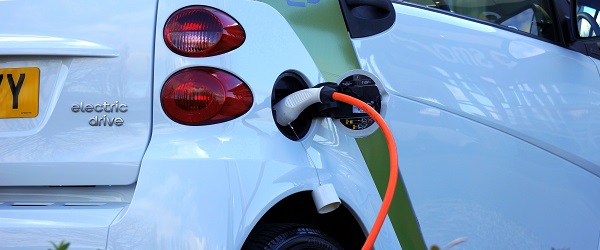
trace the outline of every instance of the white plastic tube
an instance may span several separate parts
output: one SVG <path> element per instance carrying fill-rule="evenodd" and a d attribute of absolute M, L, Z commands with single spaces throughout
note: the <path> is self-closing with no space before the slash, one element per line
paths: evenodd
<path fill-rule="evenodd" d="M 340 206 L 341 202 L 337 194 L 333 185 L 331 184 L 325 184 L 318 187 L 312 191 L 312 196 L 317 210 L 319 214 L 323 214 L 328 213 L 335 210 Z"/>

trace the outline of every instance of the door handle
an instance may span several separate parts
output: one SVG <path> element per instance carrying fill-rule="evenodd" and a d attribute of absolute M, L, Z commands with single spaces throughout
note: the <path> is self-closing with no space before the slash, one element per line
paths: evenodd
<path fill-rule="evenodd" d="M 349 9 L 353 16 L 363 19 L 372 20 L 382 19 L 388 16 L 391 11 L 391 4 L 388 3 L 389 0 L 347 0 L 346 2 Z"/>
<path fill-rule="evenodd" d="M 339 0 L 346 24 L 351 37 L 356 38 L 370 36 L 384 31 L 391 27 L 395 21 L 396 14 L 391 0 Z"/>
<path fill-rule="evenodd" d="M 597 59 L 600 59 L 600 42 L 591 42 L 593 43 L 589 43 L 585 44 L 585 45 L 588 55 Z"/>

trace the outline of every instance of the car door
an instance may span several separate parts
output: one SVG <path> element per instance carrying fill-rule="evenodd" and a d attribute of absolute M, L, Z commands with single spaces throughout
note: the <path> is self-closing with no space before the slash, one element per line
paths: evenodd
<path fill-rule="evenodd" d="M 396 19 L 384 32 L 373 34 L 349 33 L 361 68 L 377 76 L 390 96 L 386 118 L 393 130 L 399 151 L 399 165 L 426 243 L 442 245 L 457 240 L 467 249 L 597 249 L 600 231 L 600 201 L 596 198 L 600 188 L 600 142 L 600 79 L 595 59 L 570 47 L 568 20 L 557 19 L 558 3 L 549 1 L 504 0 L 488 1 L 460 0 L 443 1 L 413 0 L 393 3 Z M 360 5 L 352 4 L 345 13 L 346 17 L 361 12 L 351 10 Z"/>

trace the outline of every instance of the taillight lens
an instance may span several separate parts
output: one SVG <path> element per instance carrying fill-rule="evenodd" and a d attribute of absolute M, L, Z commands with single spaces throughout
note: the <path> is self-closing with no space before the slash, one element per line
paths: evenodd
<path fill-rule="evenodd" d="M 195 67 L 182 70 L 171 76 L 164 85 L 161 94 L 161 101 L 163 109 L 168 116 L 173 120 L 179 123 L 187 125 L 204 125 L 213 124 L 230 120 L 238 117 L 244 114 L 251 108 L 253 101 L 253 97 L 251 91 L 247 85 L 238 78 L 227 72 L 217 69 L 206 67 Z"/>
<path fill-rule="evenodd" d="M 242 27 L 233 18 L 221 11 L 207 6 L 190 6 L 181 9 L 172 14 L 168 19 L 164 28 L 163 34 L 166 45 L 174 52 L 181 55 L 191 57 L 206 57 L 221 54 L 235 49 L 242 45 L 245 39 L 245 33 Z"/>

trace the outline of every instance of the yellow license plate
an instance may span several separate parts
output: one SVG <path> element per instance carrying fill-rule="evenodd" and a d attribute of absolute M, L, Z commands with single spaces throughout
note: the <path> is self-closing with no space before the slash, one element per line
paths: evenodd
<path fill-rule="evenodd" d="M 39 106 L 39 85 L 40 73 L 39 68 L 32 67 L 28 68 L 0 68 L 0 118 L 29 118 L 38 116 Z"/>

